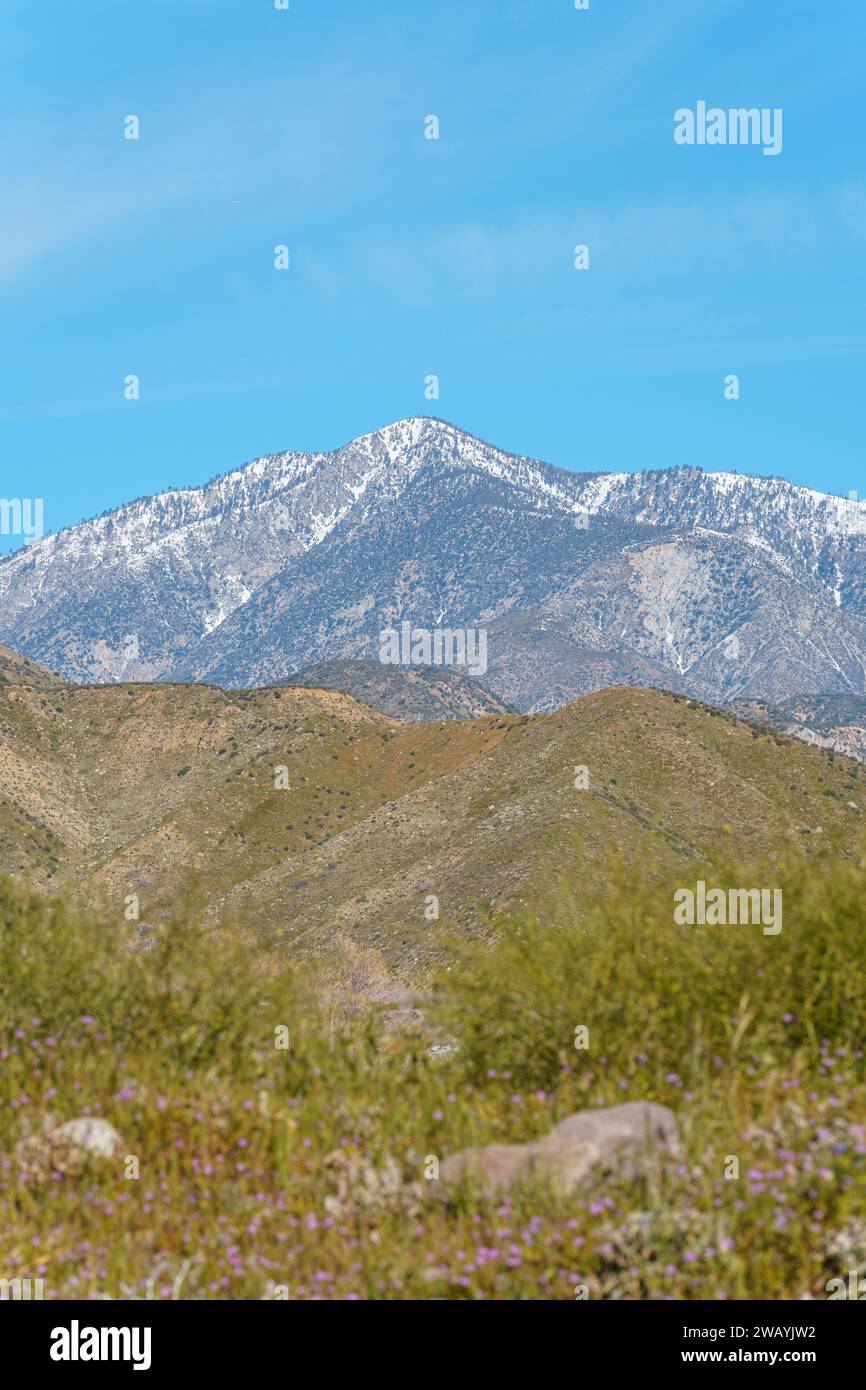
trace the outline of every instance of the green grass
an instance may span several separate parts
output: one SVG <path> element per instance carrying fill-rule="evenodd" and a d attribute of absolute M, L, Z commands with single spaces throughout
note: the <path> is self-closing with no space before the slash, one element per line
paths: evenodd
<path fill-rule="evenodd" d="M 0 883 L 0 1277 L 43 1277 L 48 1297 L 311 1298 L 573 1298 L 582 1287 L 593 1297 L 825 1297 L 826 1283 L 866 1259 L 866 1014 L 865 864 L 795 861 L 773 869 L 729 867 L 715 882 L 785 888 L 782 935 L 764 938 L 759 927 L 683 928 L 673 926 L 672 887 L 629 873 L 613 860 L 603 901 L 578 927 L 579 882 L 557 889 L 531 913 L 491 923 L 488 941 L 454 940 L 427 1013 L 435 1031 L 403 1035 L 371 1011 L 334 1018 L 322 978 L 230 929 L 201 932 L 191 903 L 142 951 L 133 932 Z M 423 1166 L 465 1145 L 533 1138 L 576 1109 L 643 1098 L 671 1105 L 680 1123 L 684 1150 L 641 1183 L 601 1180 L 569 1199 L 531 1185 L 493 1202 L 462 1190 L 450 1208 L 430 1197 Z M 87 1112 L 110 1119 L 124 1138 L 123 1157 L 76 1175 L 23 1180 L 13 1156 L 17 1141 L 49 1114 L 58 1122 Z M 407 1186 L 397 1201 L 377 1201 L 371 1173 L 397 1171 Z M 436 1036 L 457 1048 L 437 1060 L 428 1050 Z M 573 1046 L 577 1026 L 589 1028 L 589 1048 Z M 138 1159 L 139 1179 L 124 1177 L 127 1155 Z M 739 1178 L 723 1176 L 730 1157 L 739 1160 Z M 288 1029 L 289 1049 L 274 1046 L 280 1028 Z M 342 1164 L 351 1177 L 341 1193 L 336 1176 Z"/>

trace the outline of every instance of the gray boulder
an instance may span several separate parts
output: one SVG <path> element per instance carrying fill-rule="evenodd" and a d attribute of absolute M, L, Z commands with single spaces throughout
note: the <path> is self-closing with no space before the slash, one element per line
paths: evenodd
<path fill-rule="evenodd" d="M 65 1148 L 73 1152 L 98 1158 L 111 1158 L 123 1148 L 123 1141 L 117 1130 L 106 1119 L 84 1116 L 67 1121 L 52 1131 L 50 1135 L 52 1146 L 60 1149 Z"/>
<path fill-rule="evenodd" d="M 570 1193 L 591 1177 L 607 1172 L 634 1179 L 654 1168 L 661 1150 L 675 1148 L 679 1138 L 674 1112 L 656 1103 L 631 1102 L 618 1106 L 578 1112 L 564 1119 L 544 1138 L 519 1145 L 498 1144 L 462 1150 L 443 1160 L 438 1181 L 431 1186 L 447 1193 L 465 1177 L 470 1177 L 489 1195 L 497 1194 L 521 1179 L 529 1177 L 548 1179 L 561 1193 Z"/>
<path fill-rule="evenodd" d="M 48 1118 L 42 1133 L 29 1135 L 23 1138 L 16 1147 L 16 1158 L 20 1171 L 31 1178 L 45 1179 L 53 1172 L 74 1174 L 82 1170 L 90 1160 L 111 1160 L 123 1152 L 124 1144 L 120 1135 L 107 1120 L 83 1115 L 55 1127 Z"/>

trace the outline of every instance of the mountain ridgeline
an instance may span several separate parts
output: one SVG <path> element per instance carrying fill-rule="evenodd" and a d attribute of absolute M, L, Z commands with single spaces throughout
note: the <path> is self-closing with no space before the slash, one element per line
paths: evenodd
<path fill-rule="evenodd" d="M 502 451 L 439 420 L 415 418 L 378 430 L 328 454 L 283 453 L 256 460 L 206 485 L 145 498 L 29 545 L 0 562 L 0 638 L 74 682 L 205 681 L 236 688 L 283 682 L 316 663 L 378 659 L 381 631 L 403 621 L 425 629 L 485 629 L 488 654 L 481 681 L 505 706 L 548 712 L 591 690 L 612 685 L 655 685 L 716 703 L 740 699 L 780 704 L 803 692 L 866 695 L 866 506 L 768 478 L 684 468 L 642 473 L 571 472 Z"/>

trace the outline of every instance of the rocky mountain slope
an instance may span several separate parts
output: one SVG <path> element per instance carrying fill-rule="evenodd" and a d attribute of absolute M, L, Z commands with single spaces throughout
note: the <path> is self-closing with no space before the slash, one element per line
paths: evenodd
<path fill-rule="evenodd" d="M 771 727 L 815 745 L 835 750 L 847 756 L 866 763 L 866 698 L 850 695 L 798 695 L 777 706 L 759 701 L 735 701 L 728 707 L 738 716 L 765 727 Z"/>
<path fill-rule="evenodd" d="M 319 661 L 378 658 L 382 630 L 406 620 L 416 628 L 483 629 L 489 638 L 486 670 L 472 672 L 503 700 L 529 710 L 550 710 L 588 690 L 614 683 L 659 685 L 718 702 L 751 697 L 778 703 L 802 691 L 866 694 L 866 505 L 792 486 L 782 480 L 687 468 L 645 473 L 575 473 L 507 453 L 440 421 L 420 417 L 386 427 L 329 454 L 280 454 L 257 460 L 204 486 L 143 499 L 25 547 L 0 563 L 0 637 L 74 681 L 186 679 L 246 687 L 279 681 Z"/>
<path fill-rule="evenodd" d="M 455 667 L 398 667 L 375 661 L 338 661 L 316 664 L 291 678 L 291 685 L 340 691 L 404 723 L 431 722 L 444 719 L 468 719 L 494 714 L 517 713 L 514 709 L 486 690 L 480 683 L 465 676 Z"/>
<path fill-rule="evenodd" d="M 67 686 L 68 682 L 61 677 L 23 656 L 12 649 L 0 646 L 0 685 L 5 683 L 32 685 L 48 688 L 58 688 Z"/>
<path fill-rule="evenodd" d="M 753 728 L 728 714 L 663 692 L 620 688 L 594 693 L 548 716 L 499 716 L 404 725 L 340 693 L 287 686 L 232 693 L 213 686 L 159 684 L 47 689 L 31 685 L 0 685 L 0 866 L 47 889 L 64 888 L 122 921 L 134 905 L 142 923 L 156 923 L 193 887 L 207 920 L 258 932 L 294 952 L 344 941 L 378 951 L 391 967 L 414 976 L 435 950 L 440 919 L 476 931 L 491 912 L 569 873 L 590 899 L 612 854 L 627 864 L 649 859 L 663 882 L 689 884 L 703 875 L 716 854 L 781 858 L 789 845 L 850 855 L 861 842 L 866 769 L 817 747 Z"/>

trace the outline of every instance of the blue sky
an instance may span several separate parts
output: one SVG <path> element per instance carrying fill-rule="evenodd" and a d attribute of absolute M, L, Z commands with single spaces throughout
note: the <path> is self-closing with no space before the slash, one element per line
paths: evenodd
<path fill-rule="evenodd" d="M 50 531 L 142 494 L 204 480 L 268 451 L 330 448 L 404 415 L 437 414 L 508 449 L 578 469 L 640 469 L 685 464 L 776 474 L 825 490 L 866 495 L 863 371 L 866 364 L 866 190 L 862 105 L 866 4 L 852 0 L 591 0 L 588 12 L 568 0 L 293 0 L 287 13 L 268 0 L 0 0 L 3 215 L 0 237 L 0 496 L 42 498 Z M 757 147 L 680 147 L 673 142 L 674 111 L 705 99 L 710 105 L 783 108 L 783 153 L 770 159 Z M 573 246 L 590 245 L 590 271 L 574 270 Z M 274 270 L 275 245 L 290 246 L 291 270 Z M 727 374 L 741 377 L 740 400 L 723 399 Z M 124 117 L 140 117 L 140 140 L 123 139 Z M 124 400 L 124 378 L 140 377 L 140 400 Z M 440 399 L 424 400 L 427 375 L 440 377 Z M 439 117 L 440 140 L 424 140 L 424 120 Z"/>

